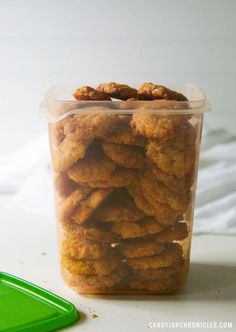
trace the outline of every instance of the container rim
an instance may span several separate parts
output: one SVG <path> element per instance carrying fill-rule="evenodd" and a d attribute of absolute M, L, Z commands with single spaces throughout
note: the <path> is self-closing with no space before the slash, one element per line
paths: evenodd
<path fill-rule="evenodd" d="M 192 84 L 185 84 L 176 86 L 169 86 L 175 90 L 184 94 L 188 99 L 188 101 L 162 100 L 164 99 L 148 101 L 123 101 L 119 100 L 105 101 L 81 101 L 73 99 L 72 93 L 74 89 L 68 86 L 58 85 L 58 84 L 51 87 L 47 92 L 41 103 L 40 108 L 48 122 L 56 122 L 61 120 L 69 115 L 76 114 L 94 114 L 102 112 L 104 114 L 133 114 L 141 111 L 153 114 L 167 115 L 174 114 L 200 114 L 211 111 L 211 107 L 204 94 L 198 87 Z"/>

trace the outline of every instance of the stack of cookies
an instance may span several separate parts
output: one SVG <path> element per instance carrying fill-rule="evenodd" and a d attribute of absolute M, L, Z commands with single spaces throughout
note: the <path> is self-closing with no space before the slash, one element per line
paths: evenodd
<path fill-rule="evenodd" d="M 96 89 L 87 86 L 77 89 L 74 93 L 75 99 L 79 101 L 77 108 L 82 105 L 81 111 L 72 112 L 63 119 L 49 126 L 52 152 L 52 160 L 57 198 L 57 216 L 63 231 L 63 239 L 61 247 L 61 263 L 65 277 L 69 284 L 80 292 L 95 293 L 149 292 L 160 293 L 172 292 L 180 287 L 186 276 L 188 264 L 188 247 L 184 246 L 189 236 L 189 225 L 191 221 L 193 197 L 192 190 L 194 180 L 196 157 L 196 131 L 188 114 L 178 114 L 178 109 L 188 108 L 186 96 L 165 87 L 146 82 L 137 90 L 126 85 L 111 82 L 99 85 Z M 95 101 L 96 105 L 90 102 Z"/>

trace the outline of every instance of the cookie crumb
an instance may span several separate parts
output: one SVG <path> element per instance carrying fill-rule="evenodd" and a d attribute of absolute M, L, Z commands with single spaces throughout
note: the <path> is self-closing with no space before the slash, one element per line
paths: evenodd
<path fill-rule="evenodd" d="M 94 319 L 98 318 L 97 314 L 93 313 L 91 315 L 92 319 Z"/>

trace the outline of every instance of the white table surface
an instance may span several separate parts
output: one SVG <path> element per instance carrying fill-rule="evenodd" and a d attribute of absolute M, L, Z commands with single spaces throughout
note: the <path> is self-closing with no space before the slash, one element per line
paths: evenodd
<path fill-rule="evenodd" d="M 1 270 L 16 275 L 41 286 L 73 302 L 82 315 L 81 321 L 73 326 L 66 329 L 66 331 L 93 331 L 131 331 L 136 330 L 136 332 L 148 330 L 148 321 L 232 321 L 234 325 L 232 330 L 236 330 L 236 238 L 232 236 L 224 236 L 202 235 L 193 237 L 191 271 L 186 286 L 178 294 L 162 296 L 113 296 L 93 297 L 78 295 L 64 284 L 59 274 L 57 248 L 57 240 L 54 221 L 33 214 L 29 211 L 9 210 L 4 207 L 8 197 L 3 197 L 0 201 L 1 216 L 0 229 L 0 239 L 1 247 L 0 254 Z M 93 318 L 93 314 L 97 314 L 97 318 Z"/>

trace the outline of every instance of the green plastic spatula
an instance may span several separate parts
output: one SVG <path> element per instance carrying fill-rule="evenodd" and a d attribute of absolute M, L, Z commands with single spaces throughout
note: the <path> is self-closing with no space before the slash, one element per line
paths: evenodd
<path fill-rule="evenodd" d="M 80 319 L 80 316 L 73 305 L 67 301 L 39 287 L 21 279 L 5 273 L 0 273 L 0 332 L 11 332 L 40 332 L 53 331 L 69 325 Z"/>

